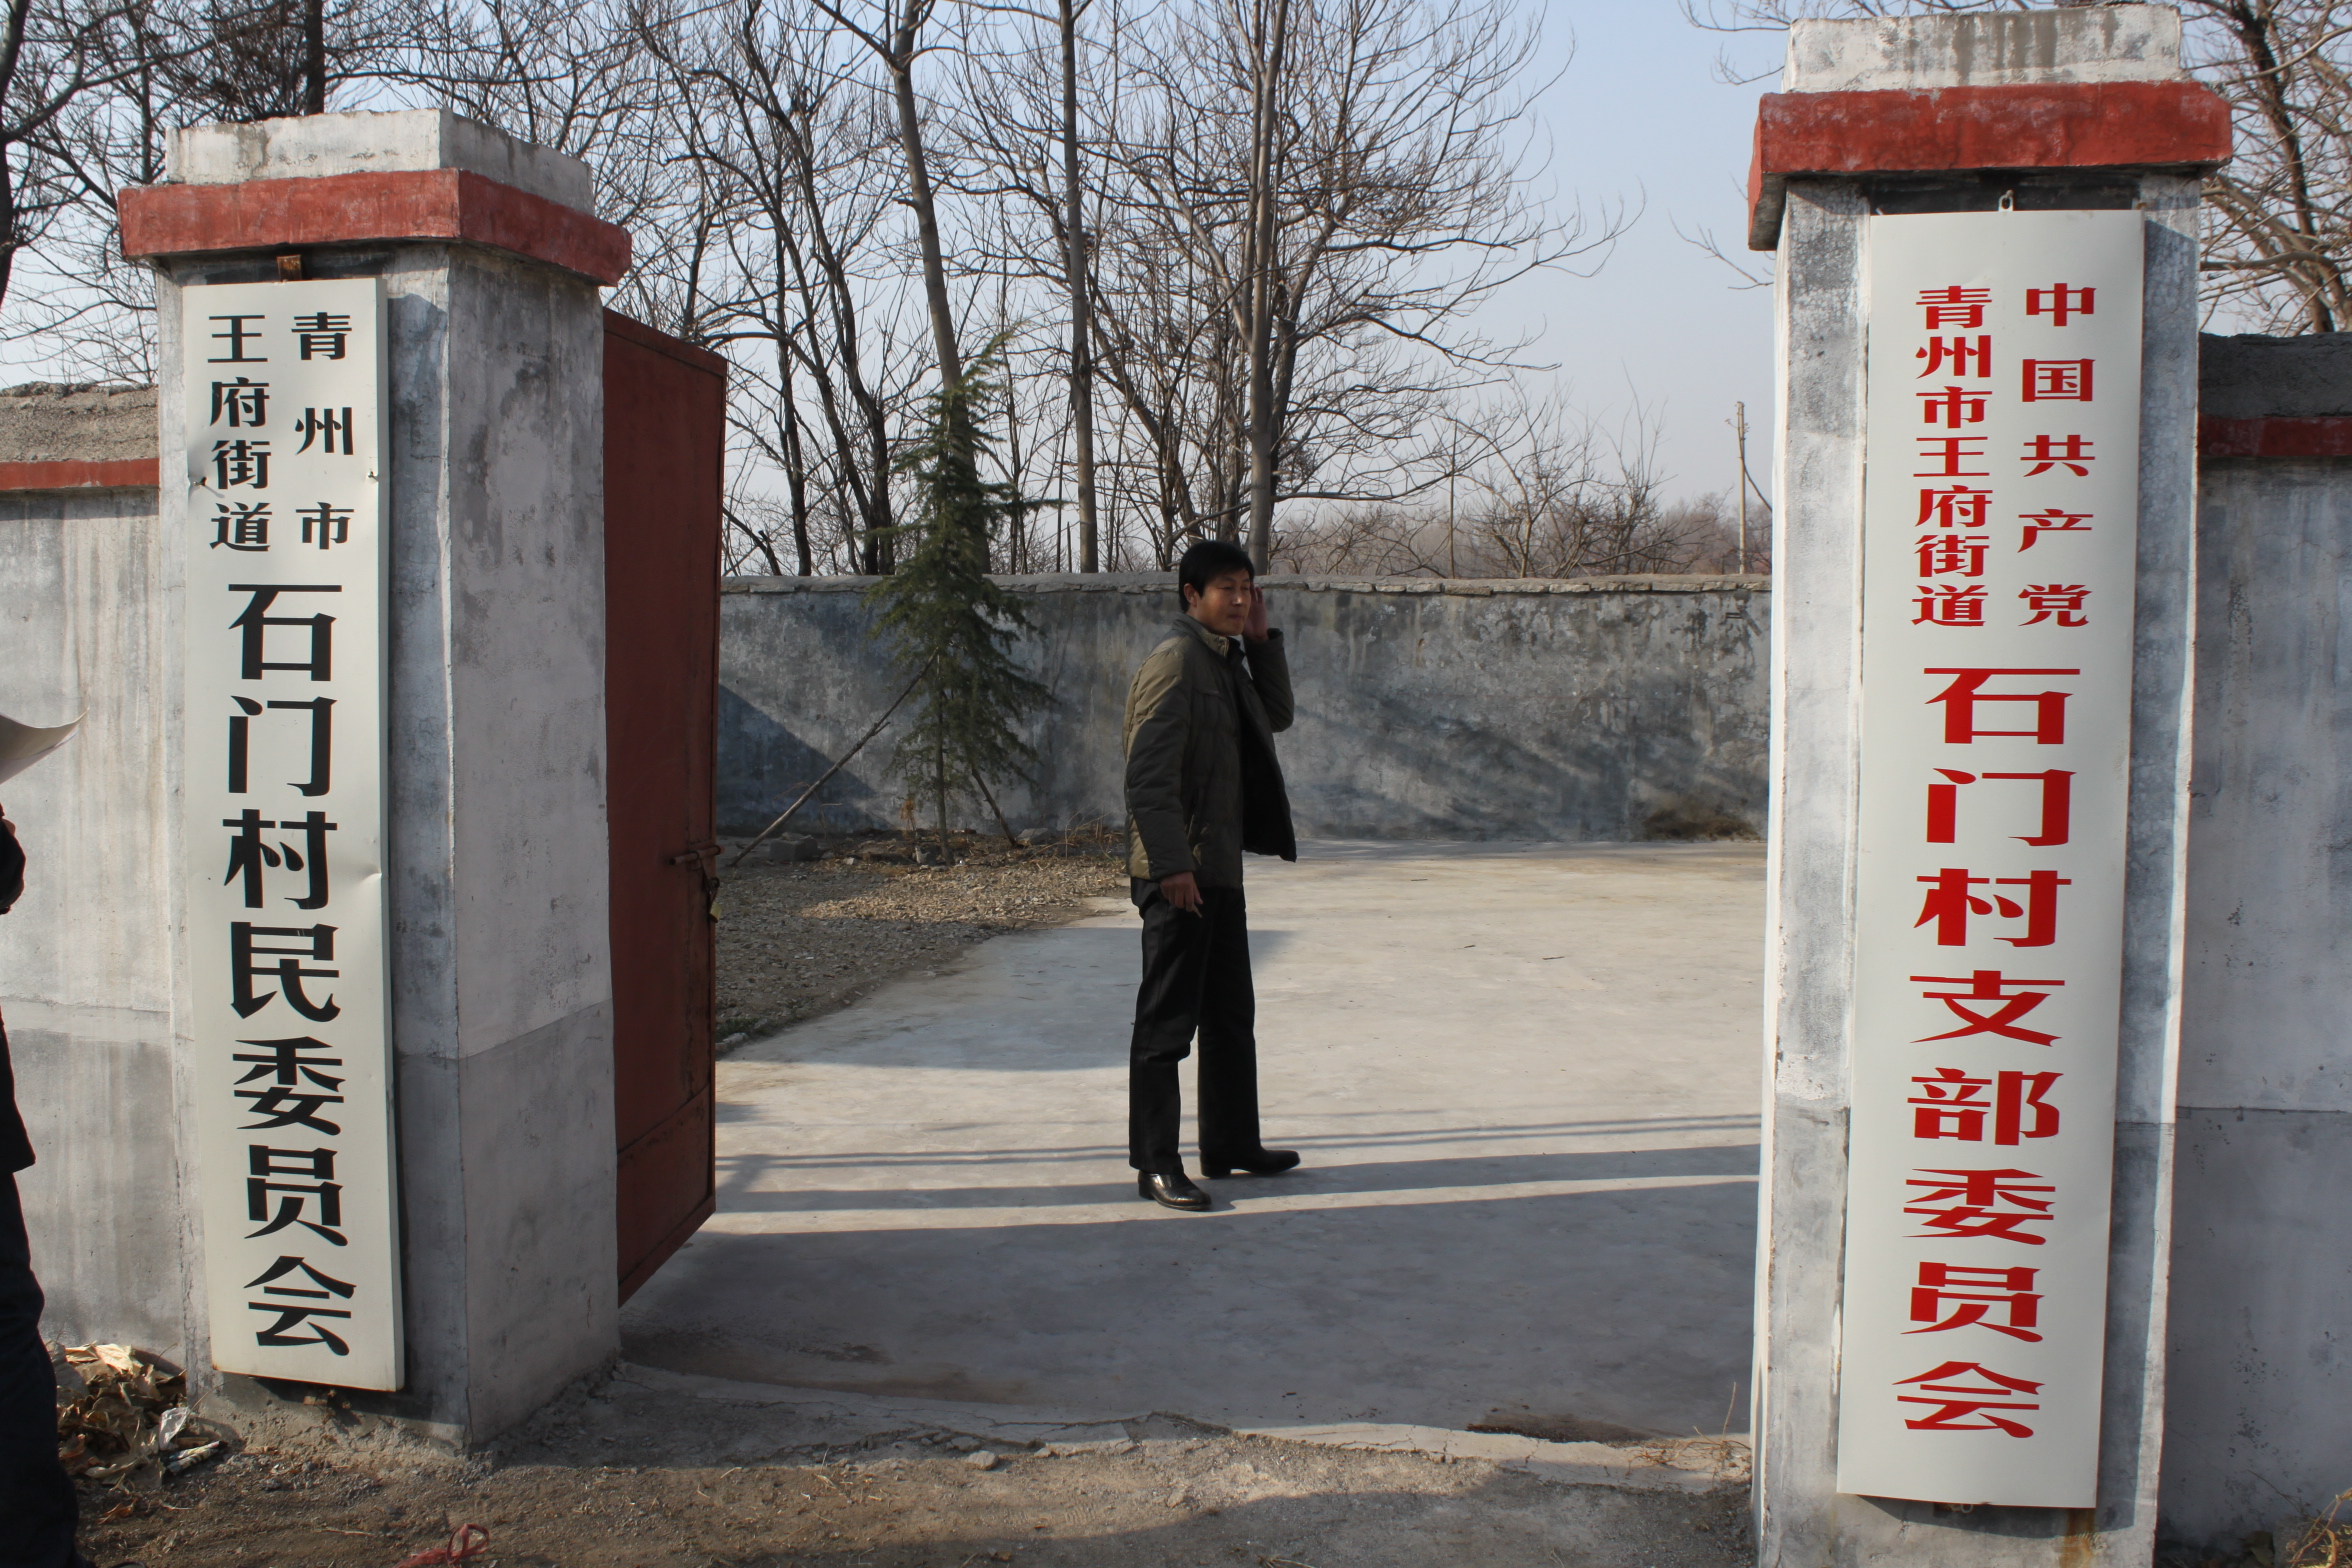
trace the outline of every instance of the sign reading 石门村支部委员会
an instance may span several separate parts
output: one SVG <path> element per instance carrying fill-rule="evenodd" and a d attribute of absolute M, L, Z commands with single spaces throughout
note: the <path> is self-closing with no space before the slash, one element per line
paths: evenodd
<path fill-rule="evenodd" d="M 189 286 L 180 291 L 185 440 L 178 483 L 187 497 L 185 657 L 187 924 L 194 1012 L 192 1092 L 198 1132 L 211 1359 L 223 1371 L 374 1390 L 402 1386 L 403 1350 L 386 974 L 384 857 L 385 309 L 380 279 Z"/>
<path fill-rule="evenodd" d="M 1879 216 L 1868 221 L 1862 675 L 1848 1192 L 1839 1363 L 1838 1491 L 1924 1501 L 2088 1508 L 2096 1499 L 2118 1036 L 2137 526 L 2144 216 L 2127 210 Z"/>

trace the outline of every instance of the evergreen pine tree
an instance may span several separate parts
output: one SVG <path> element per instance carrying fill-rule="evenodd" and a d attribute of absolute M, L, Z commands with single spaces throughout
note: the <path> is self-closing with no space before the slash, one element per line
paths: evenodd
<path fill-rule="evenodd" d="M 894 749 L 892 767 L 916 797 L 930 797 L 945 857 L 950 795 L 979 795 L 1003 824 L 990 784 L 1026 776 L 1036 757 L 1017 726 L 1051 694 L 1013 662 L 1011 648 L 1033 626 L 1018 597 L 988 579 L 991 541 L 1015 519 L 1024 504 L 1010 484 L 983 481 L 979 466 L 991 443 L 982 430 L 997 404 L 997 345 L 970 363 L 961 382 L 931 397 L 924 436 L 899 462 L 916 483 L 914 518 L 895 533 L 911 537 L 914 548 L 868 595 L 879 606 L 877 632 L 891 639 L 896 657 L 911 677 L 919 673 L 918 710 Z"/>

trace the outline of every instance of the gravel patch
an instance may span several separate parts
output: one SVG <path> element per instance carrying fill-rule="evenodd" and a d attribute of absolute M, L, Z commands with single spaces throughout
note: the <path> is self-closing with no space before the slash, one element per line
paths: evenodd
<path fill-rule="evenodd" d="M 917 849 L 937 857 L 936 841 L 874 836 L 819 841 L 822 858 L 793 864 L 746 864 L 724 872 L 717 932 L 717 1007 L 720 1050 L 842 1007 L 897 976 L 941 967 L 970 945 L 1010 932 L 1064 924 L 1125 899 L 1129 887 L 1122 857 L 1099 839 L 1012 849 L 999 840 L 951 839 L 954 864 L 916 865 Z"/>

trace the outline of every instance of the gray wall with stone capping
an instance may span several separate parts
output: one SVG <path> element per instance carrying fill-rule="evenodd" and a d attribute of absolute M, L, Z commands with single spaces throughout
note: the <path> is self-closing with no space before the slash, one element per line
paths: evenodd
<path fill-rule="evenodd" d="M 1768 582 L 1762 577 L 1634 577 L 1584 580 L 1416 581 L 1267 577 L 1271 612 L 1285 633 L 1297 700 L 1297 723 L 1277 741 L 1301 835 L 1344 838 L 1621 840 L 1704 831 L 1760 831 L 1764 820 Z M 820 774 L 882 714 L 906 678 L 872 631 L 871 578 L 734 578 L 722 607 L 718 789 L 721 832 L 756 831 Z M 1178 615 L 1172 575 L 1006 577 L 1036 623 L 1017 655 L 1055 697 L 1028 727 L 1039 760 L 1033 780 L 999 797 L 1015 828 L 1123 821 L 1123 705 L 1133 671 Z M 907 790 L 888 772 L 897 719 L 795 821 L 831 829 L 899 828 Z M 967 802 L 955 814 L 965 826 L 988 826 L 988 812 Z"/>

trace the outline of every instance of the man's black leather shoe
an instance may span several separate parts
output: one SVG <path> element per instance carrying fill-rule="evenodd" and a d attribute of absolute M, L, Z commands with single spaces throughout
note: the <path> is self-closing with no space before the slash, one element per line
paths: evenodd
<path fill-rule="evenodd" d="M 1149 1198 L 1166 1207 L 1189 1212 L 1208 1211 L 1212 1206 L 1211 1198 L 1180 1171 L 1172 1174 L 1138 1173 L 1138 1196 Z"/>
<path fill-rule="evenodd" d="M 1230 1159 L 1213 1158 L 1204 1154 L 1200 1160 L 1204 1175 L 1212 1179 L 1225 1177 L 1238 1170 L 1251 1175 L 1268 1176 L 1288 1171 L 1300 1164 L 1300 1155 L 1294 1151 L 1261 1148 L 1253 1154 Z"/>

